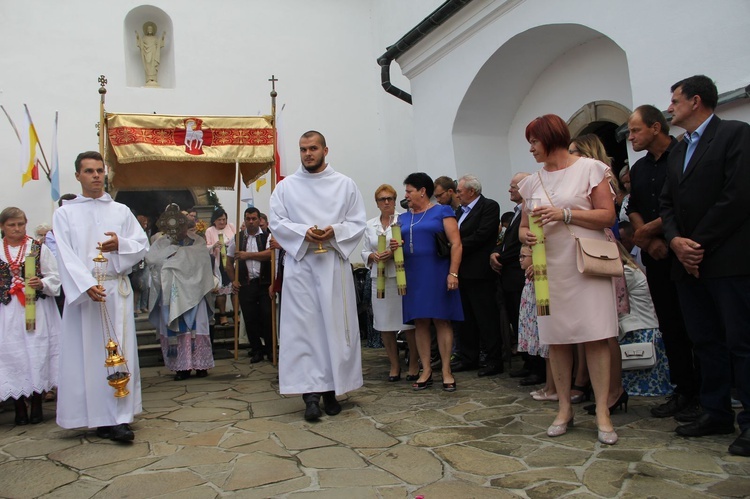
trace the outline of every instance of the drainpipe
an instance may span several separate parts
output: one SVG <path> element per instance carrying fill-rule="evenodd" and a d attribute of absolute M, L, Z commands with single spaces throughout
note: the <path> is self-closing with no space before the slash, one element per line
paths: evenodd
<path fill-rule="evenodd" d="M 385 53 L 380 56 L 377 61 L 381 68 L 381 85 L 385 91 L 412 105 L 412 96 L 407 92 L 393 85 L 390 80 L 390 66 L 392 61 L 407 51 L 419 42 L 430 32 L 444 23 L 465 6 L 473 0 L 448 0 L 429 15 L 394 44 L 388 47 Z"/>

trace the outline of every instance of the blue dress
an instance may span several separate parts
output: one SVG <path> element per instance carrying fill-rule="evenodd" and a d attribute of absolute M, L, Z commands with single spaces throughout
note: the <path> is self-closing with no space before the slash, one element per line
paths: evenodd
<path fill-rule="evenodd" d="M 444 231 L 443 219 L 456 216 L 450 206 L 438 204 L 421 213 L 414 214 L 410 212 L 399 215 L 403 240 L 404 260 L 407 285 L 407 293 L 403 297 L 403 323 L 412 325 L 415 319 L 429 318 L 460 321 L 464 320 L 459 290 L 447 291 L 447 280 L 450 264 L 450 258 L 438 257 L 435 237 L 436 233 Z"/>

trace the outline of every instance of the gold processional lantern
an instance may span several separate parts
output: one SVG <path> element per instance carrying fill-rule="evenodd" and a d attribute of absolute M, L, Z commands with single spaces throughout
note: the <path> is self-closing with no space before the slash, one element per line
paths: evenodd
<path fill-rule="evenodd" d="M 117 338 L 115 330 L 107 310 L 105 302 L 100 302 L 101 317 L 102 323 L 102 331 L 106 356 L 104 364 L 107 369 L 107 383 L 115 389 L 114 397 L 119 398 L 124 397 L 131 393 L 126 388 L 131 376 L 127 364 L 125 357 L 119 353 L 120 348 Z M 106 272 L 108 263 L 108 259 L 104 257 L 101 252 L 93 259 L 94 263 L 94 273 L 100 287 L 106 278 Z"/>

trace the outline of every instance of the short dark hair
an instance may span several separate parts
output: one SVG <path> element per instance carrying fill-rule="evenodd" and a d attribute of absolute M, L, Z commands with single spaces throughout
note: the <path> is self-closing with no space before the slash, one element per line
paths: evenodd
<path fill-rule="evenodd" d="M 323 147 L 327 147 L 325 137 L 319 132 L 314 130 L 310 130 L 304 133 L 303 133 L 301 137 L 304 138 L 309 139 L 315 137 L 319 137 L 319 138 Z"/>
<path fill-rule="evenodd" d="M 434 183 L 430 176 L 423 172 L 417 172 L 409 174 L 404 180 L 403 184 L 412 186 L 418 190 L 425 187 L 425 192 L 429 198 L 432 196 L 434 191 Z"/>
<path fill-rule="evenodd" d="M 260 214 L 259 212 L 259 217 L 267 222 L 268 222 L 268 216 L 265 214 L 261 212 Z"/>
<path fill-rule="evenodd" d="M 571 141 L 568 127 L 564 120 L 558 116 L 553 114 L 546 114 L 531 121 L 526 127 L 525 134 L 527 141 L 530 141 L 532 137 L 538 140 L 544 148 L 546 153 L 549 154 L 555 150 L 564 148 L 567 149 Z"/>
<path fill-rule="evenodd" d="M 663 113 L 657 108 L 655 106 L 646 104 L 647 105 L 642 105 L 636 108 L 634 112 L 638 113 L 643 123 L 648 127 L 652 127 L 655 123 L 659 123 L 661 126 L 661 132 L 668 136 L 669 132 L 669 125 Z"/>
<path fill-rule="evenodd" d="M 66 201 L 74 199 L 78 196 L 77 195 L 72 193 L 66 193 L 61 196 L 58 201 L 58 205 L 60 208 L 63 204 L 63 201 Z"/>
<path fill-rule="evenodd" d="M 244 214 L 246 216 L 250 214 L 257 214 L 260 219 L 261 214 L 258 208 L 254 207 L 249 207 L 245 209 Z"/>
<path fill-rule="evenodd" d="M 75 171 L 80 173 L 81 164 L 82 160 L 87 159 L 91 159 L 101 161 L 103 164 L 103 158 L 101 154 L 97 151 L 87 151 L 80 153 L 77 157 L 75 161 Z"/>
<path fill-rule="evenodd" d="M 213 212 L 211 216 L 210 222 L 212 226 L 214 225 L 216 220 L 222 216 L 226 216 L 227 215 L 226 211 L 222 208 L 218 206 Z"/>
<path fill-rule="evenodd" d="M 510 223 L 512 220 L 514 216 L 514 212 L 507 212 L 503 213 L 500 220 L 501 224 Z"/>
<path fill-rule="evenodd" d="M 444 191 L 453 190 L 455 191 L 457 187 L 457 183 L 454 180 L 447 176 L 440 176 L 434 180 L 434 187 L 438 186 L 442 187 Z"/>
<path fill-rule="evenodd" d="M 712 110 L 718 105 L 718 94 L 717 87 L 711 79 L 704 75 L 695 75 L 676 82 L 671 88 L 671 92 L 675 92 L 677 89 L 681 89 L 682 94 L 687 98 L 691 98 L 696 95 L 700 97 L 703 105 Z"/>

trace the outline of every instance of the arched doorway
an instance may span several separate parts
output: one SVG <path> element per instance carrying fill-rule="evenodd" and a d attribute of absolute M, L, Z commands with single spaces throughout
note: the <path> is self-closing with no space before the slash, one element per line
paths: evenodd
<path fill-rule="evenodd" d="M 617 176 L 628 159 L 626 140 L 618 141 L 617 132 L 618 128 L 626 122 L 632 111 L 621 104 L 611 101 L 594 101 L 583 106 L 573 114 L 568 123 L 572 138 L 591 133 L 597 135 L 602 142 L 608 154 L 612 159 L 612 168 Z"/>

